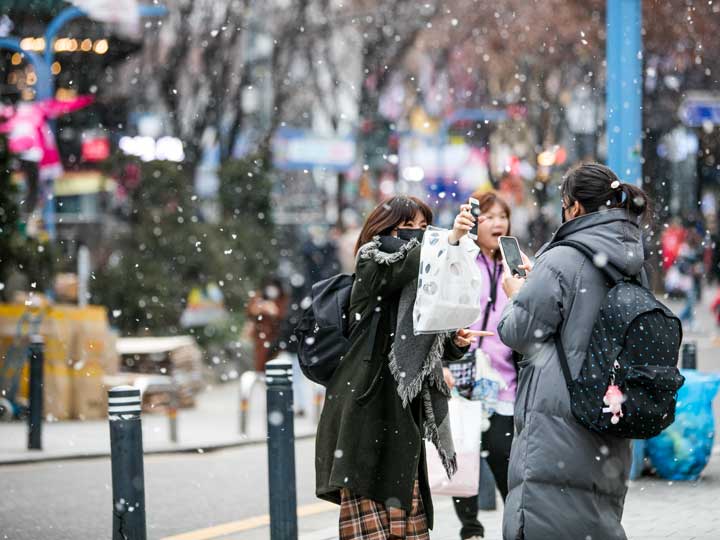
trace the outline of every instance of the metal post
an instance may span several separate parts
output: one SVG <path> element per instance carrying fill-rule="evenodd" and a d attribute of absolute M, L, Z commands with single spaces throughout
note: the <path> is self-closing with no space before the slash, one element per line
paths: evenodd
<path fill-rule="evenodd" d="M 294 444 L 294 426 L 292 380 L 292 363 L 285 360 L 274 360 L 266 363 L 267 405 L 269 486 L 270 508 L 270 540 L 297 540 L 297 533 L 296 482 Z"/>
<path fill-rule="evenodd" d="M 682 345 L 681 354 L 681 367 L 684 369 L 697 369 L 697 346 L 695 342 L 689 342 Z"/>
<path fill-rule="evenodd" d="M 5 49 L 20 53 L 33 65 L 37 78 L 37 83 L 35 87 L 35 97 L 39 101 L 51 98 L 53 94 L 52 87 L 52 77 L 50 65 L 45 62 L 41 56 L 33 52 L 22 49 L 18 39 L 13 37 L 0 38 L 0 49 Z M 39 195 L 43 203 L 42 210 L 42 217 L 44 225 L 48 235 L 51 240 L 55 240 L 55 202 L 53 198 L 53 180 L 39 182 Z"/>
<path fill-rule="evenodd" d="M 170 402 L 167 409 L 167 414 L 169 422 L 169 428 L 170 440 L 173 444 L 178 442 L 178 430 L 177 413 L 179 404 L 178 391 L 176 386 L 170 393 Z"/>
<path fill-rule="evenodd" d="M 42 444 L 43 392 L 44 358 L 44 343 L 42 335 L 31 335 L 30 350 L 29 415 L 28 418 L 28 450 L 42 450 Z"/>
<path fill-rule="evenodd" d="M 43 57 L 31 51 L 27 51 L 22 48 L 18 39 L 14 37 L 8 37 L 4 38 L 0 38 L 0 49 L 5 49 L 20 53 L 32 64 L 37 76 L 37 83 L 35 86 L 37 100 L 43 100 L 52 97 L 52 77 L 50 64 L 48 64 L 44 61 Z"/>
<path fill-rule="evenodd" d="M 120 386 L 109 390 L 109 416 L 111 447 L 113 498 L 113 540 L 147 540 L 145 512 L 144 477 L 142 436 L 140 415 L 141 409 L 140 390 L 131 386 Z"/>
<path fill-rule="evenodd" d="M 86 307 L 88 304 L 89 288 L 89 283 L 91 272 L 91 260 L 89 248 L 85 245 L 81 245 L 78 249 L 77 254 L 77 264 L 78 284 L 77 301 L 79 307 Z"/>
<path fill-rule="evenodd" d="M 642 75 L 641 0 L 607 0 L 607 41 L 606 45 L 607 67 L 607 99 L 606 112 L 607 116 L 608 166 L 616 172 L 621 179 L 638 185 L 642 184 L 641 156 L 642 152 L 641 132 L 642 126 L 641 116 L 643 79 Z"/>
<path fill-rule="evenodd" d="M 241 435 L 247 435 L 247 421 L 249 405 L 249 401 L 247 396 L 242 396 L 240 400 L 240 421 L 239 426 Z"/>
<path fill-rule="evenodd" d="M 55 59 L 55 40 L 60 29 L 70 21 L 87 16 L 87 12 L 82 9 L 75 6 L 70 6 L 61 11 L 48 25 L 46 29 L 44 38 L 45 44 L 44 58 L 48 66 L 51 66 Z M 140 17 L 162 17 L 168 13 L 167 8 L 163 5 L 147 5 L 138 7 Z M 50 79 L 50 93 L 54 96 L 55 88 L 54 77 Z"/>

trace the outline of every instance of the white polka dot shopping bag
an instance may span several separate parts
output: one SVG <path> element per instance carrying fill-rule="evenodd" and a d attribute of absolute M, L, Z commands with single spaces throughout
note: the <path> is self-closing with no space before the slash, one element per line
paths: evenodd
<path fill-rule="evenodd" d="M 413 312 L 414 334 L 444 332 L 467 327 L 476 321 L 481 315 L 480 295 L 483 276 L 476 262 L 479 249 L 473 241 L 465 235 L 457 246 L 450 245 L 448 240 L 449 230 L 429 226 L 423 237 L 417 294 Z"/>

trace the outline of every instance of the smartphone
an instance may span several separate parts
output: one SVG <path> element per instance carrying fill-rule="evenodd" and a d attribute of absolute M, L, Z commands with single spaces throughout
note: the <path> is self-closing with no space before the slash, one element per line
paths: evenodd
<path fill-rule="evenodd" d="M 471 207 L 471 214 L 477 219 L 481 213 L 479 203 L 477 199 L 470 197 L 469 199 L 469 203 Z M 468 233 L 468 236 L 475 241 L 477 240 L 478 236 L 478 225 L 477 220 L 475 223 Z"/>
<path fill-rule="evenodd" d="M 517 275 L 520 277 L 526 277 L 526 273 L 524 269 L 520 268 L 523 262 L 518 242 L 516 238 L 511 236 L 501 236 L 499 239 L 499 246 L 504 260 L 513 275 Z"/>

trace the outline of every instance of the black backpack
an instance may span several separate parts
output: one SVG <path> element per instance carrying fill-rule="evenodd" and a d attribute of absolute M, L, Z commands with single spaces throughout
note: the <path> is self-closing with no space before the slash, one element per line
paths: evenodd
<path fill-rule="evenodd" d="M 359 325 L 349 320 L 348 310 L 355 277 L 350 274 L 340 274 L 316 283 L 312 286 L 311 304 L 303 313 L 294 331 L 297 342 L 299 365 L 305 376 L 316 383 L 327 386 L 342 358 L 350 347 L 351 335 Z M 368 319 L 375 323 L 379 317 L 380 311 L 376 309 Z"/>
<path fill-rule="evenodd" d="M 570 395 L 571 410 L 578 421 L 591 431 L 625 438 L 646 439 L 657 435 L 674 421 L 677 393 L 685 380 L 677 368 L 678 355 L 682 340 L 682 328 L 680 320 L 647 289 L 634 278 L 625 276 L 609 263 L 600 268 L 609 281 L 610 288 L 596 317 L 584 362 L 577 378 L 573 381 L 559 332 L 554 338 L 563 373 Z M 609 385 L 615 383 L 623 393 L 622 416 L 612 424 L 613 414 L 609 412 L 603 400 Z M 593 262 L 595 254 L 588 247 L 573 241 L 560 241 L 550 247 L 565 245 L 577 249 Z"/>

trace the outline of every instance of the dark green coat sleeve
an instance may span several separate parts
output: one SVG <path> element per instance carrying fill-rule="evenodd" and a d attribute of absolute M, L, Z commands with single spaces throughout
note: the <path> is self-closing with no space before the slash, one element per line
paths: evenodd
<path fill-rule="evenodd" d="M 369 249 L 361 252 L 356 267 L 356 282 L 367 291 L 383 297 L 398 292 L 418 277 L 419 273 L 421 245 L 416 243 L 406 250 L 402 250 L 396 253 L 385 253 L 377 249 Z"/>

